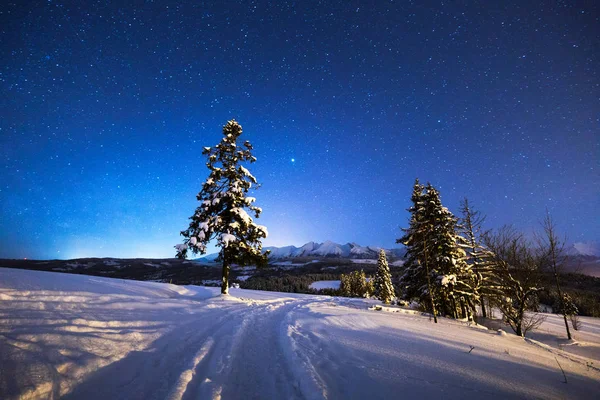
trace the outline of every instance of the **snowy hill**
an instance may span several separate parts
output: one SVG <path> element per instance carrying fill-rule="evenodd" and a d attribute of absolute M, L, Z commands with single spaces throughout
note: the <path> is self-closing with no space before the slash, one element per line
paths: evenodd
<path fill-rule="evenodd" d="M 409 310 L 388 308 L 383 311 L 368 310 L 373 301 L 232 289 L 232 296 L 220 297 L 216 288 L 174 285 L 35 271 L 0 268 L 0 398 L 9 400 L 22 398 L 109 399 L 115 398 L 166 399 L 200 398 L 205 399 L 327 399 L 404 398 L 485 399 L 523 398 L 572 399 L 591 398 L 600 391 L 600 321 L 592 318 L 582 318 L 584 330 L 576 333 L 578 342 L 558 349 L 540 343 L 442 318 L 438 324 L 433 324 L 428 316 Z M 561 319 L 550 315 L 538 338 L 552 344 L 561 331 Z M 568 380 L 566 385 L 558 363 L 564 370 Z"/>
<path fill-rule="evenodd" d="M 266 247 L 263 249 L 272 251 L 268 259 L 273 260 L 278 260 L 305 257 L 326 258 L 368 259 L 377 259 L 380 248 L 371 246 L 364 247 L 354 243 L 339 244 L 328 240 L 322 243 L 309 242 L 300 247 L 293 246 L 293 245 L 281 247 Z M 387 257 L 394 258 L 403 257 L 405 250 L 402 248 L 386 249 Z M 210 254 L 195 260 L 207 261 L 211 261 L 215 259 L 218 254 Z"/>

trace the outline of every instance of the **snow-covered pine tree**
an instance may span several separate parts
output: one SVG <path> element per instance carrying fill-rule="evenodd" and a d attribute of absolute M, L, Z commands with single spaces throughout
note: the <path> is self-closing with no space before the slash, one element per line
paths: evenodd
<path fill-rule="evenodd" d="M 423 200 L 423 192 L 425 188 L 417 178 L 414 183 L 413 190 L 411 197 L 412 206 L 408 209 L 411 215 L 408 228 L 402 228 L 404 235 L 395 242 L 400 243 L 406 247 L 406 260 L 404 264 L 404 272 L 400 279 L 400 286 L 403 293 L 403 297 L 408 300 L 413 299 L 417 299 L 433 314 L 434 320 L 437 324 L 437 315 L 435 293 L 433 289 L 432 279 L 427 254 L 427 237 L 426 233 L 429 228 L 425 223 L 425 210 Z"/>
<path fill-rule="evenodd" d="M 205 147 L 201 153 L 209 158 L 206 165 L 210 173 L 196 199 L 201 202 L 192 217 L 188 228 L 180 233 L 184 238 L 184 243 L 175 246 L 178 258 L 186 258 L 188 250 L 195 254 L 205 254 L 207 242 L 217 239 L 217 246 L 221 248 L 218 259 L 223 264 L 221 293 L 227 294 L 229 285 L 229 272 L 232 264 L 245 265 L 264 265 L 267 261 L 267 253 L 263 253 L 261 239 L 266 238 L 268 234 L 266 227 L 255 224 L 253 219 L 245 209 L 249 209 L 256 219 L 260 216 L 262 209 L 254 205 L 256 199 L 247 195 L 252 186 L 258 184 L 256 179 L 240 162 L 254 163 L 257 159 L 251 154 L 252 146 L 247 140 L 240 148 L 236 142 L 242 132 L 242 126 L 233 119 L 223 127 L 223 140 L 213 148 Z"/>
<path fill-rule="evenodd" d="M 378 262 L 378 267 L 374 281 L 374 286 L 375 292 L 379 300 L 380 300 L 385 304 L 389 304 L 394 297 L 395 297 L 394 290 L 391 280 L 391 276 L 388 263 L 385 254 L 385 250 L 381 249 L 379 253 Z"/>
<path fill-rule="evenodd" d="M 417 299 L 435 314 L 440 310 L 445 314 L 457 317 L 457 311 L 460 307 L 463 317 L 470 317 L 477 295 L 474 291 L 475 281 L 471 270 L 465 261 L 465 253 L 458 244 L 459 236 L 456 231 L 457 219 L 441 202 L 439 193 L 430 183 L 425 187 L 416 180 L 411 199 L 413 206 L 409 208 L 411 215 L 409 228 L 403 230 L 406 234 L 396 241 L 407 246 L 407 259 L 404 273 L 401 278 L 401 285 L 407 299 Z"/>
<path fill-rule="evenodd" d="M 466 255 L 464 251 L 459 245 L 459 236 L 457 232 L 457 224 L 458 220 L 441 202 L 439 191 L 428 183 L 423 196 L 425 223 L 426 228 L 425 232 L 429 255 L 433 267 L 431 271 L 433 276 L 438 275 L 435 285 L 440 294 L 437 298 L 440 302 L 440 309 L 446 314 L 456 318 L 460 309 L 463 318 L 471 316 L 470 312 L 474 307 L 474 303 L 478 301 L 477 294 L 474 290 L 475 278 L 470 268 L 465 261 Z"/>
<path fill-rule="evenodd" d="M 341 296 L 346 297 L 351 297 L 351 292 L 350 288 L 349 275 L 343 274 L 341 274 L 340 279 L 340 284 L 339 291 Z"/>
<path fill-rule="evenodd" d="M 486 299 L 498 297 L 501 293 L 502 289 L 502 283 L 499 276 L 498 266 L 495 260 L 495 255 L 482 244 L 482 227 L 485 217 L 477 210 L 470 206 L 469 200 L 466 197 L 461 203 L 461 212 L 462 216 L 458 227 L 460 235 L 459 238 L 459 244 L 465 251 L 467 255 L 466 261 L 473 272 L 474 276 L 474 285 L 473 290 L 479 297 L 481 308 L 483 318 L 487 318 Z"/>
<path fill-rule="evenodd" d="M 422 202 L 421 200 L 423 193 L 424 187 L 416 178 L 413 188 L 411 199 L 412 205 L 406 210 L 410 212 L 409 228 L 402 228 L 404 235 L 400 238 L 396 240 L 396 243 L 403 244 L 406 248 L 405 261 L 403 265 L 404 271 L 400 278 L 401 289 L 403 297 L 407 299 L 419 298 L 423 291 L 421 285 L 426 276 L 423 268 L 422 270 L 420 260 L 423 259 L 423 250 L 422 239 L 423 235 L 420 222 L 423 216 Z"/>

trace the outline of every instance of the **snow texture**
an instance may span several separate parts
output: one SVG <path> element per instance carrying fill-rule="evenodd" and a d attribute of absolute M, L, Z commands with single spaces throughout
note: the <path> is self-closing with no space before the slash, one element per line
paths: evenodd
<path fill-rule="evenodd" d="M 600 242 L 578 242 L 573 244 L 574 251 L 570 252 L 572 253 L 587 256 L 591 256 L 600 257 Z"/>
<path fill-rule="evenodd" d="M 223 243 L 223 247 L 227 247 L 231 244 L 229 243 L 234 243 L 238 240 L 237 239 L 234 235 L 226 233 L 222 233 L 224 234 L 221 234 L 221 242 Z"/>
<path fill-rule="evenodd" d="M 600 392 L 599 358 L 589 359 L 590 353 L 572 354 L 565 345 L 563 350 L 538 342 L 469 326 L 461 322 L 442 318 L 434 325 L 427 316 L 411 310 L 389 307 L 375 307 L 376 301 L 231 289 L 231 295 L 219 296 L 219 289 L 121 280 L 66 274 L 0 268 L 0 398 L 8 400 L 23 398 L 110 399 L 351 399 L 399 398 L 490 399 L 518 398 L 573 399 L 591 398 Z M 590 346 L 580 346 L 579 351 L 600 345 L 600 321 L 592 318 L 582 318 L 585 334 L 577 332 Z M 539 340 L 559 334 L 561 321 L 557 316 L 541 327 Z M 565 385 L 557 360 L 569 379 Z"/>
<path fill-rule="evenodd" d="M 310 288 L 313 289 L 317 290 L 326 289 L 336 289 L 336 290 L 340 288 L 340 281 L 338 280 L 325 280 L 321 281 L 318 281 L 311 283 Z"/>

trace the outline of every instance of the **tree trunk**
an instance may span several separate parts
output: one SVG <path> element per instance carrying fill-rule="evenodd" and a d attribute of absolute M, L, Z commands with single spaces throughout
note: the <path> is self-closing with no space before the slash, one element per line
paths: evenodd
<path fill-rule="evenodd" d="M 460 302 L 461 311 L 462 315 L 462 318 L 468 318 L 467 311 L 465 305 L 464 298 L 462 297 L 461 296 L 459 300 Z"/>
<path fill-rule="evenodd" d="M 570 331 L 570 330 L 567 319 L 566 308 L 566 304 L 565 304 L 559 281 L 558 274 L 556 270 L 556 265 L 554 265 L 554 275 L 555 277 L 556 285 L 562 308 L 562 313 L 564 320 L 568 338 L 568 340 L 571 340 L 572 338 Z"/>
<path fill-rule="evenodd" d="M 570 330 L 567 319 L 566 313 L 563 312 L 563 315 L 566 328 L 569 341 L 570 339 L 571 341 L 572 337 L 570 331 Z"/>
<path fill-rule="evenodd" d="M 485 305 L 485 301 L 484 297 L 481 297 L 481 306 L 482 316 L 483 318 L 487 318 L 487 314 Z"/>
<path fill-rule="evenodd" d="M 552 267 L 556 285 L 559 297 L 568 338 L 570 341 L 572 338 L 567 320 L 566 307 L 560 285 L 558 273 L 559 271 L 559 264 L 556 260 L 563 255 L 564 241 L 561 244 L 560 240 L 556 236 L 554 223 L 547 209 L 546 211 L 546 215 L 543 226 L 547 237 L 550 254 L 552 263 Z"/>
<path fill-rule="evenodd" d="M 477 312 L 475 304 L 471 297 L 466 299 L 467 305 L 468 320 L 477 323 L 478 318 L 477 316 Z"/>
<path fill-rule="evenodd" d="M 524 303 L 525 305 L 526 298 L 523 298 L 520 302 L 521 304 L 517 312 L 516 330 L 516 334 L 519 336 L 524 337 L 523 327 L 525 308 Z"/>
<path fill-rule="evenodd" d="M 450 305 L 452 309 L 452 316 L 455 320 L 456 319 L 458 318 L 457 309 L 456 300 L 454 295 L 451 295 L 450 300 Z"/>
<path fill-rule="evenodd" d="M 222 280 L 221 293 L 226 295 L 227 293 L 228 295 L 229 283 L 229 277 L 230 267 L 228 258 L 224 255 L 223 259 L 222 276 Z"/>
<path fill-rule="evenodd" d="M 522 320 L 520 320 L 516 325 L 516 334 L 519 336 L 523 337 L 522 328 Z"/>
<path fill-rule="evenodd" d="M 427 255 L 426 242 L 424 242 L 424 258 L 426 270 L 429 295 L 431 301 L 431 305 L 434 319 L 434 323 L 437 323 L 437 315 L 433 295 L 431 282 L 428 264 L 427 259 Z"/>

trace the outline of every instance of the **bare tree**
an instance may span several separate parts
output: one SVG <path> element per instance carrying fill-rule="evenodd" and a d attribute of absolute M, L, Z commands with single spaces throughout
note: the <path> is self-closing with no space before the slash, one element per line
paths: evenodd
<path fill-rule="evenodd" d="M 487 247 L 494 253 L 502 286 L 501 294 L 494 300 L 506 321 L 517 335 L 524 336 L 527 331 L 533 329 L 542 322 L 537 317 L 525 314 L 527 310 L 535 308 L 537 304 L 537 293 L 540 289 L 540 269 L 544 262 L 545 255 L 541 253 L 520 233 L 510 226 L 506 226 L 495 232 L 490 232 L 485 235 L 484 241 Z"/>
<path fill-rule="evenodd" d="M 567 302 L 566 294 L 562 292 L 559 276 L 564 267 L 566 260 L 565 247 L 566 239 L 560 239 L 556 231 L 556 226 L 547 209 L 546 214 L 542 222 L 543 235 L 537 235 L 536 239 L 541 250 L 547 253 L 547 261 L 550 271 L 554 275 L 555 286 L 558 294 L 560 305 L 560 310 L 563 316 L 567 334 L 567 338 L 571 341 L 572 337 L 568 322 L 568 316 L 569 312 L 572 307 Z"/>
<path fill-rule="evenodd" d="M 546 315 L 539 313 L 535 312 L 526 313 L 523 317 L 522 328 L 523 335 L 524 337 L 528 332 L 537 329 L 546 319 Z"/>

